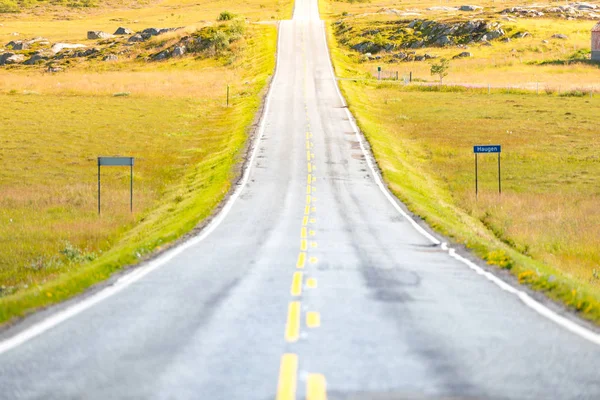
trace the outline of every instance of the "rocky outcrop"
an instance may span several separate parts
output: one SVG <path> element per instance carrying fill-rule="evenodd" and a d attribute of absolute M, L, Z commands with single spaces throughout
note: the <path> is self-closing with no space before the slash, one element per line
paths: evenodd
<path fill-rule="evenodd" d="M 87 39 L 91 40 L 104 39 L 108 39 L 114 37 L 114 36 L 108 33 L 101 31 L 88 31 L 87 34 Z"/>
<path fill-rule="evenodd" d="M 462 52 L 454 56 L 453 59 L 469 58 L 473 56 L 472 53 L 465 51 L 466 52 Z"/>
<path fill-rule="evenodd" d="M 57 43 L 53 45 L 51 49 L 53 53 L 58 53 L 66 49 L 74 49 L 85 48 L 88 46 L 81 44 L 77 44 L 61 43 Z"/>
<path fill-rule="evenodd" d="M 114 35 L 117 36 L 129 35 L 133 34 L 133 31 L 127 28 L 123 27 L 119 27 L 115 32 Z"/>
<path fill-rule="evenodd" d="M 8 52 L 0 55 L 0 65 L 8 65 L 20 63 L 24 61 L 25 60 L 25 56 L 21 54 L 11 53 L 12 52 Z"/>
<path fill-rule="evenodd" d="M 460 6 L 459 9 L 460 11 L 464 11 L 469 12 L 481 10 L 484 8 L 480 6 L 470 5 L 462 5 L 464 6 Z"/>
<path fill-rule="evenodd" d="M 587 19 L 596 20 L 600 19 L 600 8 L 595 4 L 579 2 L 581 3 L 575 3 L 550 7 L 537 5 L 529 6 L 509 7 L 500 12 L 503 14 L 508 14 L 523 18 L 554 17 L 569 19 Z"/>

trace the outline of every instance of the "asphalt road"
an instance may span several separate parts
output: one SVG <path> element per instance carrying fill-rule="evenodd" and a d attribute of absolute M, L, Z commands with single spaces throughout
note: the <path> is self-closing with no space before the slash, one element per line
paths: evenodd
<path fill-rule="evenodd" d="M 294 20 L 281 22 L 278 66 L 255 155 L 248 171 L 247 182 L 203 236 L 188 243 L 184 248 L 140 269 L 94 297 L 58 311 L 50 311 L 3 334 L 5 347 L 0 349 L 0 397 L 6 399 L 257 399 L 387 399 L 483 398 L 488 399 L 600 399 L 600 347 L 531 308 L 519 296 L 478 273 L 419 231 L 379 186 L 335 86 L 316 0 L 298 0 Z M 16 335 L 22 339 L 7 346 L 6 339 Z"/>

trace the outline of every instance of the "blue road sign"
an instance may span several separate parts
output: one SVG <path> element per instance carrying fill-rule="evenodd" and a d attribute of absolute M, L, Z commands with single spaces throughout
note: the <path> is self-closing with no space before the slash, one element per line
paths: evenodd
<path fill-rule="evenodd" d="M 482 146 L 474 146 L 474 153 L 500 153 L 501 151 L 501 145 L 486 145 Z"/>

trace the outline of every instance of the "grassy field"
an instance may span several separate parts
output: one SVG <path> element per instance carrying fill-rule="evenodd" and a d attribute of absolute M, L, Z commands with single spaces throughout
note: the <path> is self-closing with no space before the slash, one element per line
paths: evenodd
<path fill-rule="evenodd" d="M 600 142 L 597 137 L 600 120 L 600 98 L 578 93 L 565 94 L 497 89 L 482 89 L 446 86 L 405 86 L 392 82 L 378 82 L 373 79 L 362 80 L 342 79 L 340 85 L 361 128 L 367 137 L 386 181 L 394 193 L 438 231 L 465 245 L 490 263 L 509 270 L 523 283 L 545 292 L 551 297 L 561 301 L 596 323 L 600 322 L 600 213 Z M 495 156 L 480 156 L 480 197 L 475 199 L 473 149 L 474 144 L 502 144 L 503 192 L 499 197 L 497 190 L 497 160 Z M 337 44 L 332 25 L 328 32 L 337 76 L 364 76 L 365 67 L 344 47 Z M 556 80 L 562 79 L 561 75 L 550 73 Z"/>
<path fill-rule="evenodd" d="M 62 73 L 50 74 L 35 66 L 0 68 L 0 321 L 5 322 L 35 309 L 70 297 L 127 265 L 134 264 L 192 229 L 217 207 L 238 175 L 250 129 L 274 68 L 277 32 L 275 24 L 256 24 L 246 22 L 245 35 L 224 53 L 208 57 L 186 57 L 159 62 L 125 58 L 112 64 L 95 61 L 73 63 Z M 84 36 L 88 29 L 115 29 L 124 22 L 115 19 L 136 15 L 141 27 L 158 26 L 187 26 L 184 31 L 148 42 L 170 42 L 203 26 L 215 25 L 219 12 L 226 9 L 237 15 L 245 14 L 255 20 L 291 15 L 291 5 L 275 0 L 270 2 L 209 2 L 205 8 L 200 3 L 180 2 L 149 3 L 142 9 L 113 9 L 114 3 L 101 3 L 97 8 L 83 9 L 51 6 L 42 9 L 24 9 L 23 13 L 9 16 L 0 27 L 0 35 L 18 28 L 21 37 L 28 38 L 41 35 L 60 42 Z M 96 156 L 124 155 L 135 157 L 134 214 L 129 213 L 129 168 L 102 168 L 102 217 L 96 212 L 97 178 Z M 167 7 L 180 17 L 169 20 L 164 12 Z M 55 12 L 70 16 L 67 20 L 55 22 Z M 230 107 L 225 106 L 227 84 L 231 89 Z"/>
<path fill-rule="evenodd" d="M 485 7 L 481 12 L 446 12 L 427 9 L 434 7 L 457 7 L 465 3 L 456 1 L 438 2 L 434 1 L 404 2 L 383 0 L 368 2 L 351 2 L 343 1 L 321 2 L 321 9 L 331 22 L 342 21 L 353 29 L 350 34 L 368 39 L 373 37 L 367 32 L 395 25 L 400 21 L 410 22 L 415 19 L 432 20 L 449 23 L 458 21 L 481 20 L 499 22 L 511 41 L 494 40 L 490 46 L 480 43 L 473 43 L 462 48 L 452 47 L 429 47 L 416 50 L 417 54 L 424 54 L 451 59 L 463 51 L 469 51 L 473 57 L 452 60 L 446 82 L 467 85 L 536 89 L 567 90 L 583 88 L 600 92 L 598 65 L 589 64 L 591 28 L 598 22 L 587 19 L 571 20 L 547 17 L 539 18 L 509 18 L 499 13 L 504 8 L 527 5 L 532 3 L 517 1 L 507 1 L 497 2 L 485 1 L 473 3 Z M 421 81 L 436 81 L 430 74 L 430 62 L 424 61 L 398 62 L 391 60 L 366 59 L 356 51 L 342 47 L 356 64 L 352 70 L 352 76 L 373 76 L 379 65 L 385 71 L 398 72 L 401 77 L 412 72 L 414 78 Z M 511 38 L 518 32 L 528 32 L 529 36 L 519 39 Z M 565 34 L 567 39 L 551 38 L 556 34 Z M 556 6 L 561 4 L 549 2 L 537 2 L 550 6 Z M 383 40 L 394 36 L 393 29 L 389 35 L 383 34 Z M 340 76 L 349 76 L 345 71 L 339 70 Z M 400 15 L 389 14 L 390 8 Z M 376 53 L 374 57 L 385 53 Z"/>

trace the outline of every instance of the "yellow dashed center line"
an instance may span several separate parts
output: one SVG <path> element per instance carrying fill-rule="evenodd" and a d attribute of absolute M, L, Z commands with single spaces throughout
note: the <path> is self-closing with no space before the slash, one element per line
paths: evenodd
<path fill-rule="evenodd" d="M 312 199 L 310 195 L 307 195 L 306 198 L 306 204 L 309 205 L 311 204 Z"/>
<path fill-rule="evenodd" d="M 287 322 L 286 325 L 285 337 L 286 341 L 291 342 L 296 342 L 299 336 L 300 316 L 301 312 L 300 307 L 300 302 L 298 301 L 289 302 Z"/>
<path fill-rule="evenodd" d="M 306 400 L 327 400 L 326 389 L 326 381 L 324 375 L 320 374 L 309 374 L 307 381 L 306 396 Z"/>
<path fill-rule="evenodd" d="M 298 257 L 297 263 L 296 267 L 300 269 L 304 268 L 306 260 L 306 253 L 302 252 L 301 252 Z"/>
<path fill-rule="evenodd" d="M 302 225 L 305 226 L 307 225 L 309 221 L 309 217 L 308 216 L 304 216 L 303 218 Z"/>
<path fill-rule="evenodd" d="M 311 173 L 310 175 L 309 173 L 307 179 L 307 184 L 309 185 L 313 182 L 312 177 Z"/>
<path fill-rule="evenodd" d="M 303 226 L 301 229 L 301 238 L 306 238 L 307 236 L 307 228 Z"/>
<path fill-rule="evenodd" d="M 312 171 L 312 165 L 309 161 L 308 166 L 308 172 L 311 173 Z"/>
<path fill-rule="evenodd" d="M 302 238 L 300 247 L 302 251 L 306 251 L 308 246 L 307 245 L 307 240 Z"/>
<path fill-rule="evenodd" d="M 296 398 L 297 375 L 298 363 L 298 357 L 296 354 L 286 353 L 281 358 L 279 378 L 276 400 L 295 400 Z"/>
<path fill-rule="evenodd" d="M 294 296 L 300 296 L 302 293 L 303 273 L 301 272 L 295 272 L 293 276 L 292 284 L 291 289 L 291 295 Z"/>
<path fill-rule="evenodd" d="M 309 185 L 307 185 L 306 189 L 306 193 L 309 194 L 311 193 L 311 186 Z"/>

